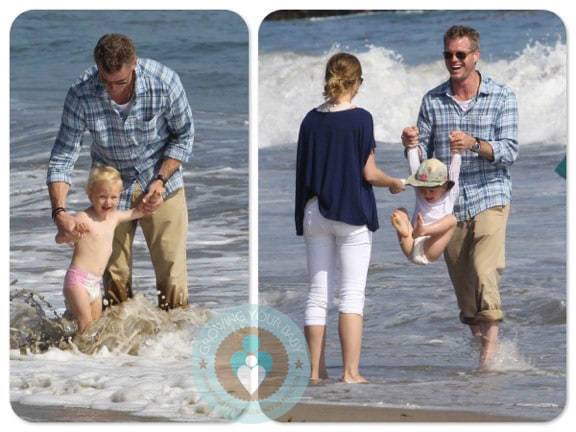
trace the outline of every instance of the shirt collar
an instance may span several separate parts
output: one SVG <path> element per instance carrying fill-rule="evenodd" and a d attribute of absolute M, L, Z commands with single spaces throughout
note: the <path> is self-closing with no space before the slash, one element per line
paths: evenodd
<path fill-rule="evenodd" d="M 141 63 L 141 59 L 137 58 L 137 64 L 135 70 L 135 84 L 133 97 L 138 95 L 145 91 L 144 80 L 140 78 L 143 76 L 143 67 Z M 94 93 L 96 97 L 105 97 L 110 98 L 109 94 L 107 93 L 103 84 L 99 81 L 98 76 L 98 70 L 96 64 L 93 67 L 91 80 L 93 80 L 94 89 Z"/>
<path fill-rule="evenodd" d="M 440 94 L 444 94 L 450 97 L 453 97 L 453 95 L 450 84 L 450 79 L 449 79 L 443 83 L 443 84 L 436 88 L 436 93 Z M 480 76 L 480 84 L 478 90 L 478 95 L 485 94 L 489 93 L 489 90 L 487 81 L 482 75 L 479 71 L 477 71 Z"/>

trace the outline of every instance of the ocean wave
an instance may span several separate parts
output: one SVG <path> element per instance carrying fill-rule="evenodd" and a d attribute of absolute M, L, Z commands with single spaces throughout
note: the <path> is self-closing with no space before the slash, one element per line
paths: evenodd
<path fill-rule="evenodd" d="M 515 91 L 518 100 L 520 121 L 519 139 L 522 144 L 544 143 L 557 145 L 565 143 L 567 138 L 567 86 L 566 65 L 567 57 L 566 44 L 559 41 L 554 45 L 544 45 L 538 42 L 530 43 L 511 60 L 499 60 L 481 59 L 478 68 L 482 73 L 508 85 Z M 329 51 L 320 55 L 299 55 L 292 51 L 280 51 L 260 54 L 259 63 L 259 148 L 296 143 L 299 125 L 306 112 L 322 102 L 323 75 L 325 64 L 330 55 L 344 48 L 335 44 Z M 415 123 L 421 99 L 425 92 L 447 79 L 446 71 L 442 60 L 414 65 L 405 64 L 400 54 L 382 47 L 370 46 L 367 51 L 356 53 L 363 65 L 364 83 L 354 102 L 371 112 L 374 117 L 376 141 L 386 143 L 396 143 L 403 128 Z"/>

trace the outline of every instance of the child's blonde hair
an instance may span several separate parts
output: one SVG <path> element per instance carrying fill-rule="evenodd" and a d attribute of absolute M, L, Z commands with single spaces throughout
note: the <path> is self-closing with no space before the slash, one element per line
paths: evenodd
<path fill-rule="evenodd" d="M 119 171 L 112 167 L 108 166 L 102 167 L 96 167 L 91 170 L 86 189 L 87 191 L 91 191 L 93 187 L 97 184 L 102 183 L 118 183 L 122 186 L 123 183 Z"/>

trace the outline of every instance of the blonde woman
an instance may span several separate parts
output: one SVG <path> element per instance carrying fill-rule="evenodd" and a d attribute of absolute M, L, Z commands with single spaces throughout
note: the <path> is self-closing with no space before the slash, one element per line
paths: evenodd
<path fill-rule="evenodd" d="M 363 81 L 361 64 L 355 56 L 347 53 L 338 53 L 331 57 L 326 66 L 324 91 L 325 103 L 311 110 L 302 121 L 299 134 L 297 157 L 295 202 L 295 219 L 297 235 L 303 235 L 306 244 L 309 290 L 304 312 L 304 330 L 311 356 L 311 381 L 328 378 L 324 355 L 325 348 L 327 311 L 334 296 L 337 280 L 339 280 L 339 331 L 344 369 L 342 379 L 350 383 L 367 382 L 359 371 L 363 326 L 364 293 L 371 254 L 372 233 L 378 229 L 378 218 L 373 186 L 386 187 L 394 194 L 405 190 L 402 180 L 389 176 L 377 167 L 374 154 L 375 146 L 371 113 L 351 103 Z"/>

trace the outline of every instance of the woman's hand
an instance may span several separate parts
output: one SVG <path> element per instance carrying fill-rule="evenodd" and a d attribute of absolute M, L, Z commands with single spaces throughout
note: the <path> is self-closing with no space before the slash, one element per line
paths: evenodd
<path fill-rule="evenodd" d="M 405 182 L 403 179 L 395 178 L 389 188 L 390 193 L 395 194 L 397 194 L 404 191 L 405 189 Z"/>

